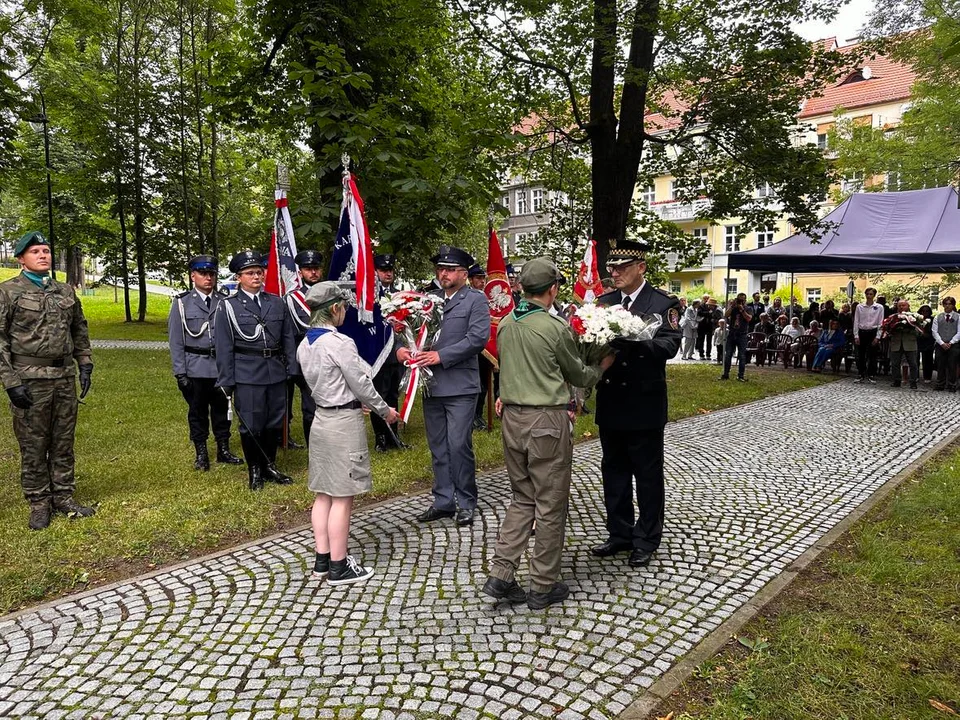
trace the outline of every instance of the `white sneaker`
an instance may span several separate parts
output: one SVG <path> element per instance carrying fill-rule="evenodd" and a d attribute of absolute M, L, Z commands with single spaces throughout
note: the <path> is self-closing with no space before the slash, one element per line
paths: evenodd
<path fill-rule="evenodd" d="M 856 384 L 860 384 L 863 383 L 864 379 L 862 378 L 858 378 L 853 381 L 855 385 Z"/>
<path fill-rule="evenodd" d="M 331 561 L 330 571 L 327 577 L 327 583 L 332 586 L 362 583 L 373 577 L 374 573 L 372 569 L 361 566 L 351 555 L 346 556 L 346 566 L 341 570 L 335 567 Z"/>
<path fill-rule="evenodd" d="M 876 385 L 876 381 L 874 378 L 870 377 L 868 379 L 868 383 Z"/>

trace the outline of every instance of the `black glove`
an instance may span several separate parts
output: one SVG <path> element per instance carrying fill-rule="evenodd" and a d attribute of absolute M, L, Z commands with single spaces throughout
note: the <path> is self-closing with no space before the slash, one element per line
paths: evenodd
<path fill-rule="evenodd" d="M 176 377 L 179 388 L 181 392 L 185 393 L 190 391 L 192 387 L 192 380 L 185 375 L 177 375 Z"/>
<path fill-rule="evenodd" d="M 81 391 L 79 398 L 82 400 L 89 392 L 91 385 L 91 379 L 94 365 L 90 363 L 79 366 L 79 379 Z"/>
<path fill-rule="evenodd" d="M 235 386 L 223 386 L 219 389 L 221 389 L 225 395 L 229 398 L 233 395 L 235 390 Z"/>
<path fill-rule="evenodd" d="M 20 409 L 28 409 L 33 405 L 33 401 L 31 393 L 29 389 L 26 385 L 21 385 L 6 390 L 13 405 Z"/>

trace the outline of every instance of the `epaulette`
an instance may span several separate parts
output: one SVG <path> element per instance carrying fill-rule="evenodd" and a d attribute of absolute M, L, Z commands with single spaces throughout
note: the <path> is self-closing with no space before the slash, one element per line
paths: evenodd
<path fill-rule="evenodd" d="M 653 287 L 651 289 L 665 298 L 671 300 L 675 302 L 679 302 L 677 296 L 670 293 L 659 288 Z"/>
<path fill-rule="evenodd" d="M 619 291 L 615 289 L 609 291 L 598 296 L 597 296 L 596 300 L 599 301 L 599 300 L 607 297 L 607 296 L 615 294 L 615 293 Z"/>
<path fill-rule="evenodd" d="M 217 294 L 223 297 L 228 297 L 230 296 L 230 292 L 224 288 L 220 287 L 222 288 L 217 288 L 213 291 Z"/>
<path fill-rule="evenodd" d="M 181 299 L 187 297 L 192 291 L 192 289 L 189 289 L 179 293 L 175 296 L 177 299 Z"/>

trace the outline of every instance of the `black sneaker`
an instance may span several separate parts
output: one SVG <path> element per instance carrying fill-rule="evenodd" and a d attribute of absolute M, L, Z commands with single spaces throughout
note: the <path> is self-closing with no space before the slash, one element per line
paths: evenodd
<path fill-rule="evenodd" d="M 537 610 L 543 609 L 551 605 L 565 600 L 569 595 L 569 588 L 566 583 L 561 581 L 554 584 L 553 588 L 549 591 L 544 593 L 532 591 L 527 595 L 527 604 L 530 609 Z"/>
<path fill-rule="evenodd" d="M 510 603 L 521 603 L 527 601 L 527 594 L 519 585 L 515 580 L 507 581 L 489 576 L 480 592 L 497 600 L 505 600 Z"/>
<path fill-rule="evenodd" d="M 327 578 L 327 583 L 333 586 L 362 583 L 373 577 L 374 573 L 372 569 L 361 566 L 352 556 L 348 555 L 343 561 L 331 561 Z"/>
<path fill-rule="evenodd" d="M 312 576 L 317 579 L 323 579 L 328 575 L 330 568 L 330 553 L 315 553 L 315 563 Z"/>

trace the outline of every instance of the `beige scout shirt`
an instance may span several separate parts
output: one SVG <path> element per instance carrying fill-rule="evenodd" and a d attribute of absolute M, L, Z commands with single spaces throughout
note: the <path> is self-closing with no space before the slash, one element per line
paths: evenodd
<path fill-rule="evenodd" d="M 359 355 L 354 341 L 348 336 L 341 334 L 331 327 L 326 327 L 328 331 L 312 343 L 306 337 L 300 344 L 297 351 L 297 358 L 304 378 L 318 407 L 323 408 L 338 407 L 358 400 L 381 416 L 386 417 L 390 409 L 375 389 L 371 377 L 371 368 Z"/>
<path fill-rule="evenodd" d="M 571 330 L 563 319 L 551 315 L 540 306 L 528 300 L 528 307 L 532 310 L 525 313 L 515 311 L 501 321 L 498 327 L 497 339 L 500 368 L 500 398 L 505 405 L 545 406 L 565 406 L 571 398 L 568 383 L 576 387 L 587 387 L 595 385 L 603 374 L 599 367 L 586 365 L 581 359 Z"/>

